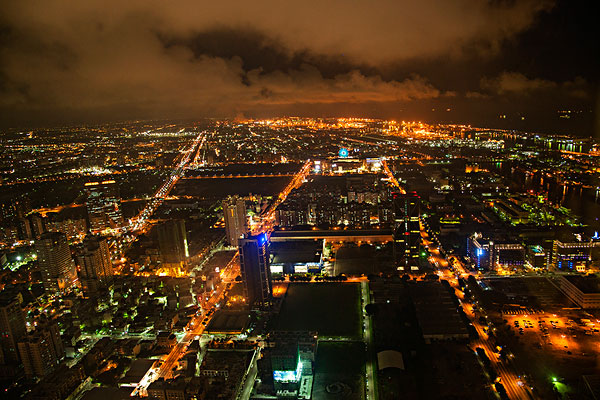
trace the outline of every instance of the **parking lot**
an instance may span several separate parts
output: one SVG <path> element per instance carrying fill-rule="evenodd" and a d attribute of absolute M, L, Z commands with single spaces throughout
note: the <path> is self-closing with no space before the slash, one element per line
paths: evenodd
<path fill-rule="evenodd" d="M 556 314 L 542 314 L 526 315 L 514 315 L 516 316 L 504 315 L 505 319 L 509 321 L 509 326 L 519 335 L 531 334 L 540 340 L 540 343 L 551 345 L 554 344 L 561 344 L 573 347 L 578 346 L 579 340 L 569 340 L 578 338 L 580 339 L 586 336 L 593 340 L 594 336 L 600 342 L 600 334 L 596 326 L 599 323 L 590 321 L 589 326 L 584 323 L 578 323 L 571 319 L 565 317 L 561 317 Z"/>
<path fill-rule="evenodd" d="M 590 320 L 581 310 L 565 310 L 562 314 L 549 313 L 528 315 L 503 315 L 507 335 L 501 334 L 502 342 L 508 342 L 510 350 L 514 353 L 513 361 L 522 371 L 530 371 L 535 381 L 540 395 L 549 395 L 554 378 L 566 384 L 561 386 L 565 391 L 577 390 L 581 375 L 599 373 L 598 356 L 600 349 L 600 320 Z"/>

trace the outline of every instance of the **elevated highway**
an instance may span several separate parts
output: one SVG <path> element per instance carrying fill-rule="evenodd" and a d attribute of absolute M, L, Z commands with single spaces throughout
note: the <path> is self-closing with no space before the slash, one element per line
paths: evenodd
<path fill-rule="evenodd" d="M 324 239 L 331 241 L 358 242 L 387 242 L 392 240 L 392 229 L 351 230 L 341 230 L 300 230 L 296 231 L 286 230 L 277 230 L 272 232 L 270 238 L 270 242 L 281 242 L 297 240 Z"/>

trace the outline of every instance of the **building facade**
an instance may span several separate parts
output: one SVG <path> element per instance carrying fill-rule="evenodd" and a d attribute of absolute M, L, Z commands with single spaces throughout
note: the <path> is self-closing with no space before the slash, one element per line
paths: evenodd
<path fill-rule="evenodd" d="M 157 227 L 158 239 L 159 248 L 163 265 L 171 268 L 180 267 L 186 264 L 189 257 L 188 245 L 185 221 L 181 220 L 173 220 L 162 224 Z"/>
<path fill-rule="evenodd" d="M 574 271 L 576 270 L 582 272 L 589 268 L 592 258 L 592 248 L 597 245 L 598 242 L 563 242 L 559 240 L 554 240 L 552 252 L 552 267 L 557 270 Z"/>
<path fill-rule="evenodd" d="M 40 378 L 52 372 L 64 355 L 64 349 L 56 323 L 49 322 L 41 326 L 33 333 L 28 335 L 26 339 L 18 343 L 19 354 L 27 377 L 36 377 Z"/>
<path fill-rule="evenodd" d="M 587 276 L 587 277 L 576 275 L 563 275 L 559 277 L 560 289 L 568 298 L 581 308 L 588 309 L 596 309 L 600 308 L 600 279 L 594 276 Z"/>
<path fill-rule="evenodd" d="M 420 198 L 415 192 L 406 194 L 394 193 L 393 198 L 394 226 L 393 225 L 394 255 L 395 266 L 401 271 L 407 272 L 414 271 L 419 269 L 418 257 L 421 243 L 420 226 Z"/>
<path fill-rule="evenodd" d="M 224 216 L 226 232 L 226 239 L 229 244 L 235 246 L 237 243 L 239 238 L 245 236 L 248 232 L 248 224 L 246 214 L 246 207 L 245 200 L 237 196 L 230 196 L 223 201 L 222 205 Z"/>
<path fill-rule="evenodd" d="M 243 280 L 245 297 L 251 306 L 269 304 L 272 298 L 272 284 L 270 270 L 269 259 L 268 240 L 265 233 L 259 235 L 253 236 L 243 239 L 239 239 L 239 251 L 242 281 Z"/>
<path fill-rule="evenodd" d="M 19 300 L 15 297 L 5 295 L 0 297 L 0 343 L 1 351 L 0 364 L 16 364 L 20 360 L 17 343 L 25 337 L 27 332 L 25 317 Z"/>
<path fill-rule="evenodd" d="M 75 282 L 77 277 L 75 265 L 72 258 L 66 234 L 57 232 L 46 232 L 35 243 L 38 263 L 40 268 L 44 287 L 47 293 L 54 293 L 63 292 L 71 287 Z"/>
<path fill-rule="evenodd" d="M 99 182 L 89 182 L 85 184 L 85 190 L 87 197 L 86 205 L 87 209 L 90 228 L 93 233 L 100 232 L 106 229 L 121 229 L 125 224 L 121 209 L 121 200 L 118 193 L 118 188 L 114 180 L 108 180 Z"/>
<path fill-rule="evenodd" d="M 100 236 L 88 236 L 84 241 L 80 250 L 76 257 L 79 279 L 85 296 L 88 297 L 97 293 L 100 289 L 108 287 L 112 281 L 113 274 L 114 274 L 110 252 L 107 238 Z"/>

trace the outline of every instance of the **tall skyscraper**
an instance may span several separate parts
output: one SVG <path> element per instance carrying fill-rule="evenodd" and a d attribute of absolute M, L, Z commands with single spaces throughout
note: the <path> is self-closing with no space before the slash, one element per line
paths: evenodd
<path fill-rule="evenodd" d="M 121 209 L 121 201 L 118 192 L 118 188 L 114 180 L 108 180 L 99 182 L 89 182 L 85 184 L 85 190 L 87 197 L 86 205 L 91 232 L 99 232 L 107 228 L 118 229 L 124 227 L 124 221 Z"/>
<path fill-rule="evenodd" d="M 33 237 L 37 239 L 39 239 L 41 236 L 46 230 L 44 224 L 44 220 L 40 214 L 34 213 L 35 214 L 30 214 L 27 218 L 29 221 Z"/>
<path fill-rule="evenodd" d="M 43 217 L 39 213 L 34 213 L 22 218 L 19 218 L 18 222 L 19 232 L 21 239 L 39 239 L 42 234 L 46 231 Z"/>
<path fill-rule="evenodd" d="M 96 293 L 102 288 L 108 287 L 112 281 L 113 273 L 112 261 L 107 238 L 100 236 L 88 236 L 84 241 L 81 248 L 76 257 L 78 269 L 78 273 L 85 297 L 90 297 Z"/>
<path fill-rule="evenodd" d="M 16 364 L 20 360 L 17 343 L 26 336 L 27 332 L 24 314 L 20 303 L 16 297 L 3 292 L 0 296 L 0 343 L 1 351 L 0 364 Z"/>
<path fill-rule="evenodd" d="M 394 193 L 393 198 L 394 222 L 393 232 L 394 246 L 394 259 L 396 267 L 401 271 L 408 272 L 418 270 L 419 266 L 418 260 L 421 241 L 420 228 L 420 197 L 414 192 L 406 194 Z"/>
<path fill-rule="evenodd" d="M 272 284 L 270 272 L 269 261 L 268 239 L 264 233 L 259 235 L 246 237 L 248 238 L 238 240 L 242 280 L 244 285 L 245 296 L 250 306 L 265 304 L 269 303 L 272 298 Z"/>
<path fill-rule="evenodd" d="M 248 224 L 246 216 L 246 207 L 244 199 L 237 196 L 230 196 L 223 201 L 222 206 L 224 215 L 226 231 L 226 239 L 229 244 L 234 246 L 238 243 L 238 239 L 248 233 Z"/>
<path fill-rule="evenodd" d="M 176 267 L 181 266 L 186 263 L 189 256 L 187 237 L 184 220 L 174 220 L 163 223 L 157 227 L 159 249 L 160 251 L 162 262 L 166 267 Z"/>
<path fill-rule="evenodd" d="M 58 232 L 48 232 L 41 235 L 40 239 L 36 240 L 35 245 L 38 263 L 41 271 L 44 287 L 47 293 L 52 293 L 61 292 L 73 285 L 77 277 L 75 265 L 72 258 L 66 234 Z"/>

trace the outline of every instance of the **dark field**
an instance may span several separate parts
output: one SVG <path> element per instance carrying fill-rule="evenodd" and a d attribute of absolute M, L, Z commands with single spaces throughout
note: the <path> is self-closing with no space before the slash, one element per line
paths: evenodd
<path fill-rule="evenodd" d="M 208 166 L 196 169 L 190 169 L 186 171 L 186 177 L 236 174 L 275 174 L 296 173 L 300 169 L 302 165 L 298 163 L 254 163 L 250 164 L 234 164 L 214 166 Z"/>
<path fill-rule="evenodd" d="M 313 399 L 318 400 L 348 399 L 355 400 L 364 398 L 364 369 L 366 361 L 366 356 L 365 345 L 361 342 L 335 342 L 319 341 L 315 363 L 315 379 L 313 389 Z"/>
<path fill-rule="evenodd" d="M 221 199 L 229 195 L 239 195 L 246 196 L 251 193 L 266 196 L 272 196 L 277 194 L 282 191 L 291 179 L 290 175 L 285 177 L 265 178 L 217 178 L 195 179 L 183 179 L 179 181 L 171 194 L 193 196 L 207 198 Z"/>
<path fill-rule="evenodd" d="M 359 285 L 354 283 L 299 283 L 297 284 L 290 284 L 280 313 L 276 324 L 278 330 L 302 330 L 317 331 L 320 338 L 327 337 L 360 338 L 360 332 Z"/>
<path fill-rule="evenodd" d="M 333 276 L 334 275 L 344 274 L 349 275 L 391 273 L 396 271 L 393 262 L 392 249 L 391 245 L 378 246 L 366 244 L 359 246 L 352 244 L 346 244 L 337 250 Z"/>

